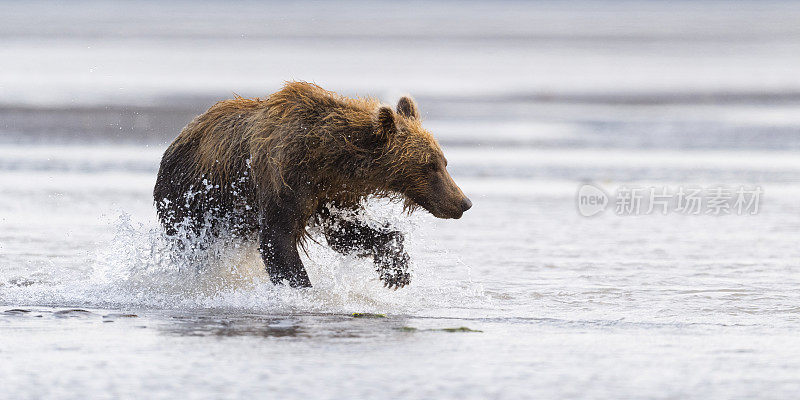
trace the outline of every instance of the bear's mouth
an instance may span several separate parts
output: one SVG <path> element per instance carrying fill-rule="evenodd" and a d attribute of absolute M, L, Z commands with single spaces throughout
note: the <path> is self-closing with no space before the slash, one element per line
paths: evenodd
<path fill-rule="evenodd" d="M 437 218 L 444 219 L 459 219 L 464 215 L 462 210 L 445 211 L 425 199 L 419 198 L 415 196 L 406 196 L 407 202 L 407 209 L 422 208 Z M 411 203 L 409 208 L 408 203 Z"/>
<path fill-rule="evenodd" d="M 460 211 L 448 212 L 442 212 L 436 209 L 425 209 L 429 212 L 435 217 L 443 219 L 459 219 L 463 216 L 463 212 L 459 210 Z"/>

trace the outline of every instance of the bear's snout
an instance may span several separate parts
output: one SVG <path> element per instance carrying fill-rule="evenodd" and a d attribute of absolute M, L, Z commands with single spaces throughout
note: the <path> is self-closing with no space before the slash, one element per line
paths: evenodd
<path fill-rule="evenodd" d="M 451 218 L 456 219 L 460 219 L 463 215 L 463 213 L 470 209 L 472 207 L 472 203 L 470 199 L 465 196 L 466 197 L 463 197 L 460 203 L 460 208 L 455 214 L 451 216 Z"/>
<path fill-rule="evenodd" d="M 467 211 L 468 210 L 472 207 L 472 203 L 470 199 L 466 197 L 464 197 L 461 203 L 462 213 Z"/>
<path fill-rule="evenodd" d="M 472 202 L 461 190 L 445 170 L 434 178 L 434 188 L 432 201 L 427 201 L 420 203 L 425 208 L 432 214 L 438 218 L 451 219 L 460 219 L 464 213 L 472 207 Z"/>
<path fill-rule="evenodd" d="M 465 195 L 458 204 L 455 209 L 450 209 L 453 210 L 449 212 L 444 216 L 439 216 L 445 218 L 460 219 L 466 211 L 472 207 L 472 202 Z"/>

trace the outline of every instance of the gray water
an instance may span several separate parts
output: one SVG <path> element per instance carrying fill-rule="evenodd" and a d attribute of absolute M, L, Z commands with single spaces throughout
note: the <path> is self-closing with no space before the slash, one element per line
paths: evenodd
<path fill-rule="evenodd" d="M 800 389 L 800 250 L 796 244 L 800 221 L 800 29 L 797 3 L 718 2 L 481 3 L 361 3 L 296 5 L 212 2 L 195 4 L 0 3 L 0 264 L 0 398 L 554 398 L 792 398 Z M 224 241 L 208 265 L 187 271 L 171 263 L 150 197 L 161 153 L 184 124 L 218 100 L 234 95 L 265 96 L 287 79 L 305 79 L 347 95 L 370 94 L 392 103 L 404 92 L 416 96 L 426 125 L 441 141 L 453 176 L 475 204 L 461 220 L 437 220 L 422 211 L 406 217 L 396 204 L 371 201 L 367 214 L 395 224 L 407 234 L 412 260 L 413 284 L 396 292 L 384 289 L 368 261 L 341 256 L 313 242 L 304 258 L 314 288 L 298 290 L 271 285 L 252 243 Z M 617 214 L 613 200 L 621 187 L 663 188 L 762 188 L 758 211 L 741 215 Z M 575 195 L 588 182 L 610 195 L 609 208 L 592 218 L 580 215 Z"/>

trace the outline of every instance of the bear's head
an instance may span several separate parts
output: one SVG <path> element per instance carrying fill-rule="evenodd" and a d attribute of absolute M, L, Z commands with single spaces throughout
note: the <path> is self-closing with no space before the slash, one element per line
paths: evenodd
<path fill-rule="evenodd" d="M 457 185 L 446 169 L 447 161 L 437 141 L 422 125 L 416 103 L 409 97 L 402 97 L 398 103 L 396 111 L 386 106 L 382 106 L 378 109 L 376 134 L 379 140 L 381 151 L 379 162 L 384 187 L 391 192 L 398 193 L 405 197 L 407 206 L 424 208 L 437 218 L 459 218 L 473 205 Z"/>

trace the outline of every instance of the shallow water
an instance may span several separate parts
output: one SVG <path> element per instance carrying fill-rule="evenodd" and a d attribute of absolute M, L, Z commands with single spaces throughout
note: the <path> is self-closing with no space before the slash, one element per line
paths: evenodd
<path fill-rule="evenodd" d="M 247 18 L 248 40 L 213 28 L 242 10 L 224 13 L 216 3 L 191 11 L 194 21 L 174 30 L 157 8 L 100 7 L 89 17 L 83 4 L 59 18 L 53 10 L 2 5 L 15 22 L 0 29 L 7 43 L 0 95 L 0 300 L 0 398 L 203 398 L 271 396 L 279 398 L 789 398 L 800 389 L 800 248 L 796 245 L 800 221 L 800 82 L 791 68 L 798 55 L 797 7 L 789 3 L 742 3 L 722 14 L 713 2 L 639 5 L 610 2 L 615 18 L 583 25 L 603 14 L 591 7 L 581 11 L 554 4 L 465 7 L 458 15 L 473 20 L 474 35 L 456 22 L 430 28 L 448 9 L 437 5 L 419 22 L 411 12 L 395 10 L 395 25 L 385 23 L 387 4 L 361 10 L 382 33 L 377 39 L 338 31 L 337 24 L 316 23 L 311 39 L 298 29 L 311 20 L 301 9 L 263 26 Z M 441 221 L 421 211 L 407 218 L 396 205 L 372 201 L 369 215 L 395 223 L 409 236 L 413 284 L 398 291 L 385 290 L 367 261 L 341 256 L 313 242 L 304 258 L 314 288 L 298 290 L 271 285 L 251 243 L 222 243 L 219 256 L 198 270 L 172 264 L 155 217 L 151 194 L 160 154 L 182 125 L 232 88 L 255 94 L 287 77 L 313 77 L 330 88 L 348 93 L 369 91 L 389 101 L 404 90 L 416 94 L 427 125 L 441 141 L 453 176 L 475 204 L 460 220 Z M 761 187 L 764 192 L 756 215 L 616 215 L 614 205 L 591 219 L 578 214 L 577 189 L 589 181 L 613 196 L 621 187 Z M 255 50 L 263 47 L 288 58 L 260 69 L 251 67 L 269 58 Z M 50 27 L 33 35 L 23 17 L 35 14 Z M 216 55 L 212 64 L 181 74 L 185 62 Z M 365 58 L 378 54 L 408 54 L 427 61 L 420 65 L 398 58 Z M 45 67 L 52 54 L 74 54 L 61 68 Z M 357 65 L 394 73 L 392 81 L 377 73 L 354 74 Z M 320 60 L 297 72 L 287 66 L 308 56 Z M 227 64 L 233 50 L 250 62 Z M 259 6 L 254 3 L 235 6 L 251 12 Z M 409 21 L 416 21 L 414 34 L 405 34 Z M 501 66 L 491 60 L 497 55 L 508 58 Z M 463 59 L 472 60 L 472 68 L 459 68 Z M 44 82 L 29 68 L 42 68 Z M 357 319 L 353 313 L 383 314 Z M 95 24 L 71 24 L 85 17 Z"/>

